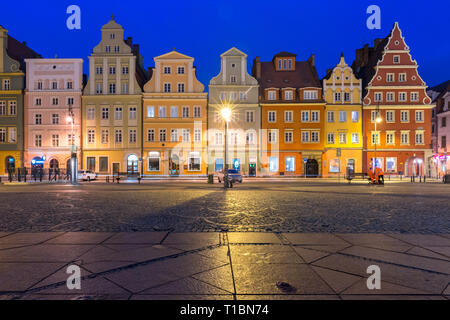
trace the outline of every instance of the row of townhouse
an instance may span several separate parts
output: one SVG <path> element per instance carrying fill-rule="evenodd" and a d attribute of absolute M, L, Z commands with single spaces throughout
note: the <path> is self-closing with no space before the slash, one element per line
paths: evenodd
<path fill-rule="evenodd" d="M 386 38 L 375 40 L 374 48 L 367 46 L 357 50 L 355 60 L 350 67 L 342 54 L 336 66 L 328 71 L 323 79 L 318 78 L 314 55 L 305 61 L 299 61 L 294 53 L 280 52 L 270 61 L 260 61 L 259 57 L 254 58 L 251 75 L 247 71 L 247 55 L 234 47 L 221 55 L 220 73 L 210 80 L 208 93 L 197 79 L 194 59 L 174 50 L 154 58 L 154 67 L 145 70 L 139 48 L 130 38 L 124 39 L 124 29 L 112 18 L 101 30 L 101 40 L 89 57 L 89 80 L 83 81 L 83 59 L 44 59 L 21 43 L 26 53 L 15 60 L 7 31 L 1 27 L 0 71 L 0 172 L 18 166 L 68 169 L 72 148 L 76 145 L 80 168 L 104 174 L 117 173 L 169 176 L 174 175 L 203 175 L 224 169 L 224 145 L 228 145 L 227 158 L 230 166 L 249 176 L 283 175 L 331 176 L 345 173 L 348 168 L 356 172 L 366 171 L 374 163 L 376 147 L 376 164 L 388 173 L 408 175 L 430 175 L 434 162 L 431 144 L 431 110 L 434 106 L 426 91 L 426 85 L 417 72 L 417 63 L 412 58 L 397 23 Z M 232 117 L 225 137 L 225 124 L 220 111 L 225 107 L 232 109 Z"/>

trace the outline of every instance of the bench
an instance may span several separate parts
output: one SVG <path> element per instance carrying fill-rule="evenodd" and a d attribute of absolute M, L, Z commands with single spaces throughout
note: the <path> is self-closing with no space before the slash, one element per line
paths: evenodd
<path fill-rule="evenodd" d="M 351 182 L 351 181 L 355 179 L 362 180 L 368 180 L 369 178 L 369 176 L 365 173 L 353 173 L 351 174 L 346 176 L 346 178 L 350 184 Z"/>

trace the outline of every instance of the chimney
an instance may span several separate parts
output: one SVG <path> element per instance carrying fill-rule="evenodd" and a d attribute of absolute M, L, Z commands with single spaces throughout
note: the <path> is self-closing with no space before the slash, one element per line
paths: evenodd
<path fill-rule="evenodd" d="M 132 46 L 132 37 L 127 37 L 126 41 L 125 39 L 126 44 L 130 46 L 131 48 Z"/>
<path fill-rule="evenodd" d="M 308 58 L 307 62 L 312 66 L 310 67 L 314 67 L 315 65 L 315 55 L 313 54 L 309 57 L 311 58 Z"/>
<path fill-rule="evenodd" d="M 137 56 L 139 55 L 139 48 L 140 50 L 139 44 L 133 44 L 132 49 L 133 53 Z"/>
<path fill-rule="evenodd" d="M 254 60 L 253 62 L 252 71 L 253 76 L 258 80 L 261 78 L 261 65 L 260 58 L 258 55 Z"/>

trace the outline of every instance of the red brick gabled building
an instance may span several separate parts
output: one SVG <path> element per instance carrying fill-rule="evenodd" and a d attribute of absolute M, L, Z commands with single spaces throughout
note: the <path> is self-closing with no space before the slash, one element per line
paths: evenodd
<path fill-rule="evenodd" d="M 410 54 L 410 49 L 407 45 L 397 22 L 389 34 L 385 39 L 376 39 L 373 48 L 366 46 L 361 49 L 356 50 L 356 59 L 352 66 L 355 72 L 363 81 L 363 171 L 366 172 L 373 162 L 376 149 L 377 166 L 381 167 L 387 174 L 396 174 L 410 176 L 429 175 L 427 163 L 432 159 L 431 134 L 431 116 L 432 102 L 426 91 L 427 86 L 418 73 L 418 65 Z M 376 124 L 376 117 L 381 117 L 381 122 Z"/>

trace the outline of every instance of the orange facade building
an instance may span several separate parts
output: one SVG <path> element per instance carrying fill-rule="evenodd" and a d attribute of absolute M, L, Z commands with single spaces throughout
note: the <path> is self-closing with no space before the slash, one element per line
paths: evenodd
<path fill-rule="evenodd" d="M 317 176 L 322 174 L 322 162 L 324 146 L 324 113 L 325 103 L 322 96 L 321 86 L 314 63 L 314 55 L 306 61 L 296 61 L 296 55 L 288 52 L 282 52 L 275 55 L 271 61 L 261 62 L 259 57 L 255 58 L 252 72 L 254 77 L 258 80 L 260 87 L 260 99 L 262 120 L 261 149 L 262 168 L 261 175 L 298 175 Z"/>
<path fill-rule="evenodd" d="M 362 78 L 364 90 L 363 97 L 363 170 L 367 171 L 375 161 L 375 149 L 377 166 L 388 174 L 396 174 L 410 176 L 419 176 L 426 175 L 426 162 L 432 160 L 431 135 L 431 100 L 426 91 L 427 86 L 418 74 L 416 61 L 412 59 L 409 48 L 406 44 L 399 26 L 395 23 L 390 35 L 383 39 L 376 39 L 374 48 L 365 47 L 356 51 L 356 59 L 352 67 Z M 376 122 L 377 117 L 381 118 L 377 124 Z"/>

